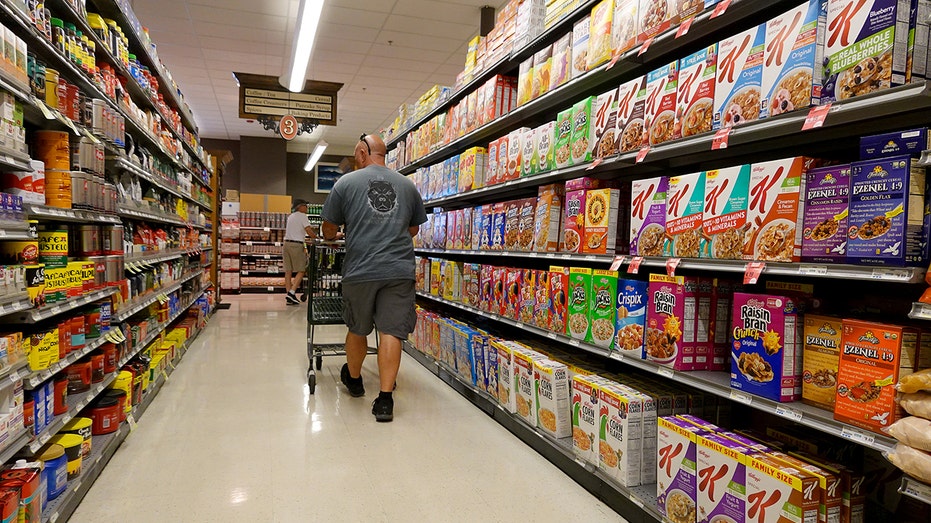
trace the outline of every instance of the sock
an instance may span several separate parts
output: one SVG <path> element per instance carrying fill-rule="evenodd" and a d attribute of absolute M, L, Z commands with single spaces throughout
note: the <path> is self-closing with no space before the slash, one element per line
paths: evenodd
<path fill-rule="evenodd" d="M 353 383 L 361 382 L 362 380 L 361 374 L 357 377 L 352 377 L 350 373 L 348 380 Z"/>
<path fill-rule="evenodd" d="M 392 400 L 393 402 L 392 392 L 388 392 L 380 391 L 379 396 L 378 398 L 382 400 Z"/>

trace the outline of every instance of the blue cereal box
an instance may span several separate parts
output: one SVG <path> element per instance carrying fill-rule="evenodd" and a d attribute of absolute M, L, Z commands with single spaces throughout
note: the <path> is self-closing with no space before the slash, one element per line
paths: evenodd
<path fill-rule="evenodd" d="M 750 294 L 735 292 L 733 297 L 731 364 L 731 388 L 757 395 L 778 402 L 797 401 L 801 396 L 801 373 L 802 369 L 801 324 L 796 303 L 788 297 L 768 294 Z"/>
<path fill-rule="evenodd" d="M 811 0 L 767 22 L 762 87 L 761 118 L 777 115 L 819 104 L 822 94 L 822 61 L 825 37 L 826 11 L 826 0 Z"/>
<path fill-rule="evenodd" d="M 490 237 L 491 242 L 490 246 L 491 250 L 504 250 L 504 244 L 506 217 L 506 205 L 502 202 L 494 204 L 493 222 L 491 226 Z"/>
<path fill-rule="evenodd" d="M 648 282 L 636 280 L 618 280 L 618 287 L 615 350 L 626 357 L 644 359 L 644 331 L 646 323 L 646 318 L 648 299 Z"/>
<path fill-rule="evenodd" d="M 761 24 L 718 43 L 718 59 L 714 95 L 714 109 L 712 125 L 713 129 L 730 127 L 759 119 L 763 71 L 763 60 L 765 44 L 766 24 Z"/>
<path fill-rule="evenodd" d="M 925 206 L 925 169 L 914 164 L 908 155 L 853 163 L 851 167 L 850 203 L 847 234 L 849 242 L 847 256 L 848 262 L 875 265 L 923 265 L 926 261 L 928 227 Z"/>
<path fill-rule="evenodd" d="M 493 248 L 493 229 L 495 212 L 495 208 L 494 204 L 487 204 L 482 206 L 481 219 L 481 231 L 480 250 L 489 250 Z"/>
<path fill-rule="evenodd" d="M 471 213 L 472 219 L 470 235 L 471 237 L 471 250 L 478 250 L 482 249 L 482 239 L 484 231 L 483 212 L 483 207 L 475 207 L 471 209 Z M 464 247 L 467 249 L 470 247 Z"/>
<path fill-rule="evenodd" d="M 860 140 L 860 159 L 865 160 L 885 157 L 907 155 L 914 157 L 920 156 L 924 150 L 930 149 L 928 127 L 904 131 L 863 137 Z"/>

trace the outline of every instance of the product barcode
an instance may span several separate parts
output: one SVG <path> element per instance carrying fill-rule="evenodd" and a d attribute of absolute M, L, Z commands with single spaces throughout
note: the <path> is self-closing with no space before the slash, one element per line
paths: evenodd
<path fill-rule="evenodd" d="M 812 265 L 801 265 L 799 268 L 799 275 L 822 276 L 828 273 L 828 266 Z"/>
<path fill-rule="evenodd" d="M 752 397 L 748 394 L 744 393 L 734 390 L 730 391 L 730 399 L 744 404 L 749 405 L 752 403 Z"/>

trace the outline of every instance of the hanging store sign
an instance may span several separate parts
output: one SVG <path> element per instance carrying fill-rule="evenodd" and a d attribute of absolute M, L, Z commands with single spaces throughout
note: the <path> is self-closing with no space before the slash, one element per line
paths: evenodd
<path fill-rule="evenodd" d="M 244 73 L 233 73 L 239 83 L 240 90 L 239 105 L 239 118 L 261 120 L 271 118 L 277 120 L 291 114 L 299 123 L 310 122 L 320 125 L 336 126 L 337 122 L 337 93 L 343 84 L 317 81 L 306 81 L 304 90 L 299 93 L 292 93 L 280 85 L 277 77 Z"/>
<path fill-rule="evenodd" d="M 279 123 L 278 129 L 280 134 L 285 140 L 289 141 L 295 138 L 298 134 L 299 126 L 295 117 L 289 114 L 283 117 Z"/>

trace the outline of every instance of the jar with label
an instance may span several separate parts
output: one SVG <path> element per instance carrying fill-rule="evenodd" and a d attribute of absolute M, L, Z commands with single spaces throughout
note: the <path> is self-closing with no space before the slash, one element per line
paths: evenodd
<path fill-rule="evenodd" d="M 52 44 L 60 53 L 64 54 L 66 53 L 65 32 L 63 21 L 57 18 L 51 18 L 52 40 Z"/>

